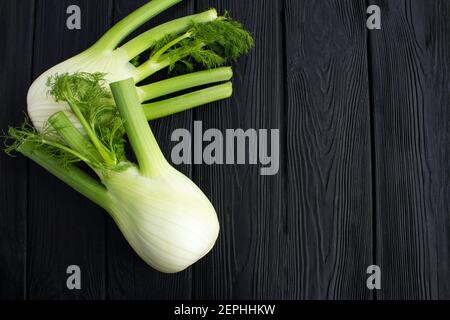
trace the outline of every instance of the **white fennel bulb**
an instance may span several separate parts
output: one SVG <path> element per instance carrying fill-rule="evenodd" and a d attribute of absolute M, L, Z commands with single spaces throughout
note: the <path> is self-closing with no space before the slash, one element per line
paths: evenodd
<path fill-rule="evenodd" d="M 108 190 L 111 200 L 111 209 L 107 209 L 131 246 L 140 257 L 154 268 L 162 272 L 169 273 L 178 272 L 185 269 L 200 259 L 210 251 L 217 239 L 219 232 L 219 225 L 216 213 L 212 205 L 200 189 L 190 180 L 172 167 L 167 166 L 163 175 L 153 178 L 142 177 L 136 168 L 132 167 L 123 172 L 113 172 L 102 180 Z"/>

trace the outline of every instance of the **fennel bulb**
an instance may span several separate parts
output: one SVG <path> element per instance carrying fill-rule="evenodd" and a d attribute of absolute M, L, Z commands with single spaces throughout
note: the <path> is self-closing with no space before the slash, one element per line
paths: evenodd
<path fill-rule="evenodd" d="M 229 82 L 157 102 L 150 101 L 177 92 L 195 87 L 231 80 L 232 72 L 230 67 L 220 67 L 229 61 L 234 60 L 251 48 L 254 40 L 241 25 L 227 16 L 219 17 L 215 8 L 202 13 L 180 18 L 155 27 L 120 46 L 119 45 L 128 35 L 148 20 L 182 0 L 153 0 L 134 12 L 114 26 L 95 44 L 85 51 L 49 69 L 34 81 L 29 89 L 27 97 L 28 113 L 33 125 L 40 131 L 44 130 L 47 120 L 55 113 L 63 110 L 78 129 L 82 128 L 77 118 L 73 116 L 68 105 L 54 99 L 47 94 L 47 79 L 58 74 L 89 73 L 102 73 L 108 83 L 131 78 L 137 83 L 166 68 L 170 70 L 183 68 L 187 74 L 159 82 L 141 86 L 137 89 L 140 103 L 150 102 L 142 105 L 149 121 L 232 96 L 232 86 Z M 191 72 L 197 68 L 205 68 L 210 70 Z"/>
<path fill-rule="evenodd" d="M 185 269 L 208 253 L 212 248 L 219 234 L 219 223 L 213 206 L 196 185 L 181 173 L 167 165 L 162 176 L 149 178 L 145 177 L 134 167 L 129 168 L 123 172 L 112 172 L 103 180 L 111 199 L 108 211 L 132 247 L 141 258 L 157 270 L 168 273 L 178 272 Z"/>

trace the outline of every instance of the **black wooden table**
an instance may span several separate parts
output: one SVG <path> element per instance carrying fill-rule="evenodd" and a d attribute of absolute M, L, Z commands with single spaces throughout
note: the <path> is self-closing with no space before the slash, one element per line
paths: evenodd
<path fill-rule="evenodd" d="M 256 48 L 235 66 L 235 96 L 230 100 L 151 123 L 166 154 L 171 150 L 170 134 L 177 128 L 192 129 L 194 120 L 201 120 L 205 128 L 281 129 L 281 169 L 277 176 L 260 176 L 258 166 L 246 165 L 185 166 L 179 167 L 203 189 L 217 208 L 222 228 L 221 236 L 212 253 L 188 270 L 177 275 L 162 275 L 144 264 L 130 248 L 110 218 L 101 210 L 34 164 L 20 157 L 15 159 L 0 154 L 0 299 L 348 299 L 450 299 L 450 196 L 450 0 L 197 0 L 187 0 L 150 23 L 156 23 L 212 7 L 227 9 L 255 35 Z M 21 123 L 26 106 L 26 91 L 32 80 L 51 66 L 87 48 L 115 22 L 147 1 L 139 0 L 1 0 L 0 5 L 0 128 Z M 67 7 L 72 4 L 80 6 L 82 13 L 82 30 L 69 30 L 65 27 Z M 82 271 L 82 290 L 67 290 L 66 267 L 79 264 Z M 368 30 L 366 9 L 372 3 L 381 7 L 382 30 Z M 381 290 L 369 290 L 366 284 L 370 264 L 381 267 Z"/>

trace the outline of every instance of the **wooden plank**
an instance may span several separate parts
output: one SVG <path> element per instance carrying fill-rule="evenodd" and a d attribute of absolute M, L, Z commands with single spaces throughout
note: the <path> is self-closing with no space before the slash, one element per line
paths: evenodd
<path fill-rule="evenodd" d="M 366 269 L 372 262 L 372 218 L 369 92 L 364 1 L 330 0 L 317 1 L 311 0 L 285 0 L 286 30 L 287 122 L 286 179 L 287 212 L 283 231 L 286 235 L 282 267 L 287 282 L 286 299 L 371 299 L 372 294 L 366 287 Z"/>
<path fill-rule="evenodd" d="M 30 168 L 29 190 L 28 285 L 28 298 L 33 299 L 100 299 L 105 297 L 105 212 L 34 164 Z M 94 43 L 109 27 L 111 23 L 112 3 L 108 0 L 91 1 L 85 0 L 46 0 L 37 2 L 33 74 L 35 78 L 51 66 L 68 58 Z M 77 5 L 81 8 L 82 20 L 82 30 L 72 30 L 66 29 L 67 9 L 68 5 Z M 81 269 L 81 290 L 69 291 L 66 286 L 66 270 L 69 265 L 78 265 Z"/>
<path fill-rule="evenodd" d="M 0 152 L 0 283 L 0 300 L 11 299 L 25 299 L 26 266 L 26 235 L 27 185 L 28 171 L 27 162 L 23 157 L 10 158 L 2 152 Z M 32 49 L 33 45 L 34 1 L 21 0 L 17 1 L 1 1 L 0 6 L 0 42 L 5 45 L 0 52 L 0 57 L 2 64 L 0 71 L 0 77 L 6 81 L 0 88 L 0 96 L 2 100 L 0 107 L 0 128 L 5 129 L 11 125 L 18 125 L 22 122 L 26 108 L 26 92 L 31 80 Z"/>
<path fill-rule="evenodd" d="M 383 299 L 450 299 L 450 269 L 449 170 L 450 134 L 449 130 L 450 108 L 450 65 L 447 60 L 450 55 L 450 22 L 448 18 L 450 2 L 443 0 L 430 1 L 422 0 L 386 0 L 373 2 L 381 7 L 382 17 L 382 30 L 370 32 L 372 53 L 376 164 L 377 200 L 377 263 L 382 269 L 382 289 L 378 296 Z"/>
<path fill-rule="evenodd" d="M 282 298 L 285 279 L 279 276 L 281 265 L 280 245 L 283 214 L 282 171 L 275 176 L 261 176 L 259 165 L 203 165 L 194 167 L 194 179 L 211 200 L 217 211 L 221 225 L 221 232 L 218 242 L 212 252 L 196 265 L 194 275 L 194 297 L 198 299 L 255 299 Z M 235 19 L 243 23 L 255 36 L 255 48 L 248 57 L 240 59 L 234 68 L 235 75 L 234 82 L 235 93 L 233 98 L 195 111 L 195 120 L 202 121 L 203 129 L 217 128 L 225 135 L 225 129 L 281 129 L 283 113 L 282 98 L 282 51 L 281 8 L 279 1 L 265 0 L 233 0 L 215 1 L 201 0 L 196 2 L 199 10 L 215 7 L 222 13 L 227 9 Z"/>
<path fill-rule="evenodd" d="M 147 265 L 135 254 L 111 219 L 108 223 L 107 247 L 108 257 L 108 281 L 107 297 L 113 299 L 189 299 L 191 295 L 191 271 L 187 270 L 176 275 L 166 275 L 158 272 Z M 192 124 L 192 110 L 150 123 L 165 156 L 170 159 L 171 147 L 171 135 L 174 130 L 180 128 L 191 130 Z M 152 26 L 193 13 L 193 1 L 184 1 L 183 3 L 173 7 L 155 18 L 139 30 L 145 31 Z M 114 18 L 116 22 L 149 1 L 147 0 L 115 0 Z M 178 166 L 177 168 L 189 177 L 191 176 L 191 166 Z M 150 80 L 154 81 L 160 79 L 162 75 L 158 75 Z"/>

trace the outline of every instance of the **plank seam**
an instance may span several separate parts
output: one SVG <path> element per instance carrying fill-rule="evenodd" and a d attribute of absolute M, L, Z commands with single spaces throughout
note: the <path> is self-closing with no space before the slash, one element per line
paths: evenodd
<path fill-rule="evenodd" d="M 369 30 L 365 28 L 366 36 L 367 63 L 368 81 L 368 102 L 370 122 L 370 160 L 371 174 L 372 218 L 372 263 L 377 266 L 377 190 L 376 163 L 376 156 L 375 131 L 375 115 L 374 108 L 375 104 L 374 89 L 374 83 L 372 65 L 373 62 L 372 57 L 372 38 Z M 377 301 L 377 291 L 373 289 L 373 299 Z M 371 0 L 366 0 L 366 8 L 371 4 Z"/>

